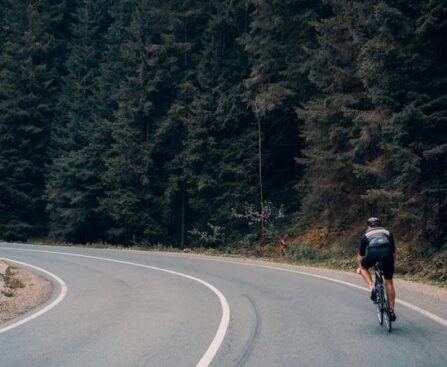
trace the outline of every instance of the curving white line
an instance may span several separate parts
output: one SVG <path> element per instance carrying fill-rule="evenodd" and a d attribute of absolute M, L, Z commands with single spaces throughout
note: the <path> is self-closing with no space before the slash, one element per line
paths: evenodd
<path fill-rule="evenodd" d="M 417 312 L 446 327 L 447 327 L 447 320 L 440 317 L 426 310 L 407 302 L 402 300 L 397 299 L 396 302 L 406 307 L 411 309 L 416 312 Z"/>
<path fill-rule="evenodd" d="M 356 284 L 328 277 L 305 272 L 288 269 L 279 268 L 271 266 L 267 266 L 254 264 L 245 264 L 248 265 L 287 272 L 295 273 L 307 276 L 321 279 L 345 285 L 354 288 L 362 290 L 369 292 L 370 290 L 368 288 L 357 285 Z M 447 320 L 424 309 L 410 303 L 402 300 L 396 299 L 396 303 L 397 303 L 411 309 L 436 322 L 440 324 L 445 327 L 447 327 Z"/>
<path fill-rule="evenodd" d="M 306 272 L 289 269 L 284 268 L 258 264 L 248 263 L 237 261 L 233 261 L 218 259 L 206 258 L 200 257 L 201 255 L 196 255 L 188 254 L 183 255 L 177 254 L 169 254 L 169 256 L 176 257 L 187 257 L 195 258 L 201 260 L 211 261 L 234 264 L 262 268 L 272 270 L 276 270 L 286 272 L 294 273 L 306 276 L 325 280 L 340 284 L 354 288 L 369 292 L 370 291 L 368 288 L 352 283 L 328 277 Z M 445 327 L 447 327 L 447 320 L 422 308 L 408 302 L 396 298 L 396 303 L 404 306 L 432 320 Z"/>
<path fill-rule="evenodd" d="M 94 256 L 52 251 L 29 249 L 25 249 L 5 247 L 0 247 L 4 249 L 29 252 L 47 253 L 68 256 L 78 257 L 106 261 L 123 264 L 160 271 L 178 276 L 195 281 L 207 287 L 218 297 L 222 310 L 222 315 L 217 332 L 212 342 L 196 366 L 199 367 L 207 367 L 214 358 L 223 341 L 227 331 L 230 319 L 230 309 L 227 301 L 225 297 L 217 288 L 203 280 L 186 274 L 162 268 L 120 260 Z"/>
<path fill-rule="evenodd" d="M 15 264 L 19 264 L 27 267 L 32 268 L 49 276 L 58 282 L 60 286 L 61 290 L 57 298 L 52 302 L 43 308 L 36 312 L 12 324 L 2 328 L 0 328 L 0 334 L 4 333 L 34 319 L 44 314 L 49 311 L 60 303 L 65 297 L 67 293 L 67 287 L 64 281 L 60 278 L 54 274 L 48 271 L 33 265 L 15 260 L 5 258 L 0 258 L 1 259 Z"/>

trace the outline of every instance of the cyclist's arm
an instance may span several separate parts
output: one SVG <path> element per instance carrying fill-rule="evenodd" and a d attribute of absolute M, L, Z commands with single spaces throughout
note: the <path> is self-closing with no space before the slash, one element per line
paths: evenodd
<path fill-rule="evenodd" d="M 366 250 L 368 243 L 366 236 L 362 235 L 361 239 L 360 240 L 359 252 L 357 256 L 357 260 L 359 268 L 361 267 L 361 261 L 366 254 Z M 359 269 L 356 271 L 359 272 Z"/>
<path fill-rule="evenodd" d="M 363 258 L 366 254 L 366 249 L 368 245 L 368 241 L 365 235 L 362 235 L 361 239 L 360 240 L 359 253 L 359 257 Z"/>

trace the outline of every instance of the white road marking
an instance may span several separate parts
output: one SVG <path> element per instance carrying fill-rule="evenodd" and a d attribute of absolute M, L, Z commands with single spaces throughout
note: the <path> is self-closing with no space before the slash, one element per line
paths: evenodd
<path fill-rule="evenodd" d="M 301 275 L 320 279 L 333 282 L 361 290 L 369 292 L 368 288 L 360 286 L 356 284 L 328 277 L 306 272 L 266 265 L 256 264 L 239 261 L 234 261 L 218 259 L 200 255 L 169 253 L 158 252 L 155 254 L 162 256 L 167 256 L 183 258 L 187 257 L 207 261 L 211 261 L 249 266 L 273 270 L 293 273 Z M 222 342 L 228 326 L 230 313 L 228 305 L 225 300 L 226 306 L 227 307 L 222 306 L 223 314 L 221 322 L 217 333 L 212 343 L 205 354 L 197 365 L 200 367 L 208 366 L 214 357 Z M 396 299 L 396 303 L 406 307 L 428 318 L 445 327 L 447 327 L 447 320 L 422 308 L 402 300 Z M 4 248 L 6 249 L 27 251 L 46 252 L 65 255 L 96 258 L 91 256 L 56 252 L 40 250 L 9 248 Z M 104 260 L 125 263 L 124 261 L 103 258 Z M 226 307 L 228 308 L 228 315 L 224 317 Z M 138 266 L 149 267 L 144 265 L 136 264 Z M 224 329 L 223 324 L 227 324 Z M 218 296 L 220 301 L 222 302 L 221 298 Z M 166 271 L 165 269 L 161 269 L 159 270 Z M 224 330 L 223 333 L 219 330 Z M 118 251 L 112 250 L 115 252 L 120 252 Z"/>
<path fill-rule="evenodd" d="M 168 256 L 177 257 L 189 257 L 207 261 L 212 261 L 226 263 L 249 266 L 268 269 L 271 270 L 277 270 L 285 272 L 295 273 L 297 274 L 321 279 L 337 283 L 354 288 L 369 292 L 370 291 L 368 288 L 352 283 L 332 278 L 311 273 L 278 267 L 266 265 L 247 263 L 240 261 L 234 261 L 218 259 L 214 259 L 203 255 L 185 254 L 179 254 L 173 253 Z M 447 320 L 422 308 L 402 300 L 396 299 L 396 303 L 404 306 L 432 320 L 445 327 L 447 327 Z M 159 253 L 163 256 L 166 256 L 162 253 Z"/>
<path fill-rule="evenodd" d="M 77 254 L 53 251 L 4 247 L 0 247 L 2 249 L 30 252 L 47 253 L 59 255 L 86 258 L 111 262 L 129 265 L 163 272 L 189 279 L 197 282 L 209 288 L 218 298 L 220 302 L 222 310 L 222 317 L 216 334 L 212 342 L 196 366 L 199 367 L 206 367 L 212 362 L 223 341 L 227 331 L 230 319 L 230 309 L 227 301 L 225 297 L 217 288 L 203 280 L 189 275 L 174 271 L 157 267 L 150 266 L 142 264 L 113 259 L 101 257 Z M 13 262 L 20 263 L 20 262 L 14 260 Z M 39 270 L 43 270 L 36 267 L 33 267 Z M 50 275 L 51 273 L 44 271 L 46 273 Z M 19 324 L 29 321 L 30 320 L 27 320 Z"/>
<path fill-rule="evenodd" d="M 15 328 L 40 316 L 44 314 L 49 311 L 60 303 L 65 297 L 67 293 L 67 287 L 64 281 L 60 278 L 54 274 L 48 271 L 33 265 L 15 260 L 4 258 L 2 257 L 1 259 L 15 264 L 19 264 L 36 270 L 47 275 L 55 280 L 59 283 L 61 289 L 59 294 L 57 298 L 52 302 L 43 308 L 36 312 L 14 323 L 0 329 L 0 334 Z"/>
<path fill-rule="evenodd" d="M 446 327 L 447 327 L 447 320 L 440 317 L 426 310 L 407 302 L 402 300 L 397 299 L 396 302 L 408 308 L 412 309 L 412 310 L 421 314 Z"/>
<path fill-rule="evenodd" d="M 343 281 L 328 277 L 305 272 L 288 269 L 279 268 L 271 266 L 267 266 L 254 264 L 245 264 L 269 269 L 278 270 L 282 271 L 295 273 L 307 276 L 321 279 L 345 285 L 354 288 L 369 292 L 371 291 L 367 288 L 349 282 Z M 447 320 L 424 309 L 410 303 L 402 300 L 396 299 L 396 303 L 397 303 L 411 309 L 436 322 L 440 324 L 445 327 L 447 327 Z"/>

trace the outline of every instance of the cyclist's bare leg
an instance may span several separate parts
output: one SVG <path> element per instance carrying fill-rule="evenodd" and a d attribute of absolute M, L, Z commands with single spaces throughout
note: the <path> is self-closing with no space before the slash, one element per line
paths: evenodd
<path fill-rule="evenodd" d="M 393 283 L 393 279 L 385 279 L 385 285 L 387 289 L 389 297 L 390 297 L 390 306 L 392 310 L 395 310 L 395 291 Z"/>
<path fill-rule="evenodd" d="M 374 283 L 371 276 L 370 272 L 365 267 L 361 266 L 360 267 L 360 273 L 365 281 L 368 285 L 371 291 L 374 287 Z"/>
<path fill-rule="evenodd" d="M 361 275 L 365 281 L 368 285 L 371 291 L 374 287 L 374 283 L 368 269 L 363 266 L 362 265 L 362 260 L 364 257 L 359 254 L 357 257 L 358 266 L 357 273 L 361 274 Z"/>

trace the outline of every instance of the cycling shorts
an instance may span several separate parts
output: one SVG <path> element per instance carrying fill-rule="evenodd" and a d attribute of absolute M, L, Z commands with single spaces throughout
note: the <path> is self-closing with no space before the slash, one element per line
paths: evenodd
<path fill-rule="evenodd" d="M 366 256 L 362 259 L 361 264 L 363 267 L 368 268 L 374 266 L 378 260 L 382 260 L 383 265 L 384 277 L 386 279 L 392 279 L 394 272 L 394 259 L 392 249 L 388 247 L 376 247 L 374 248 L 368 248 L 367 251 Z"/>

